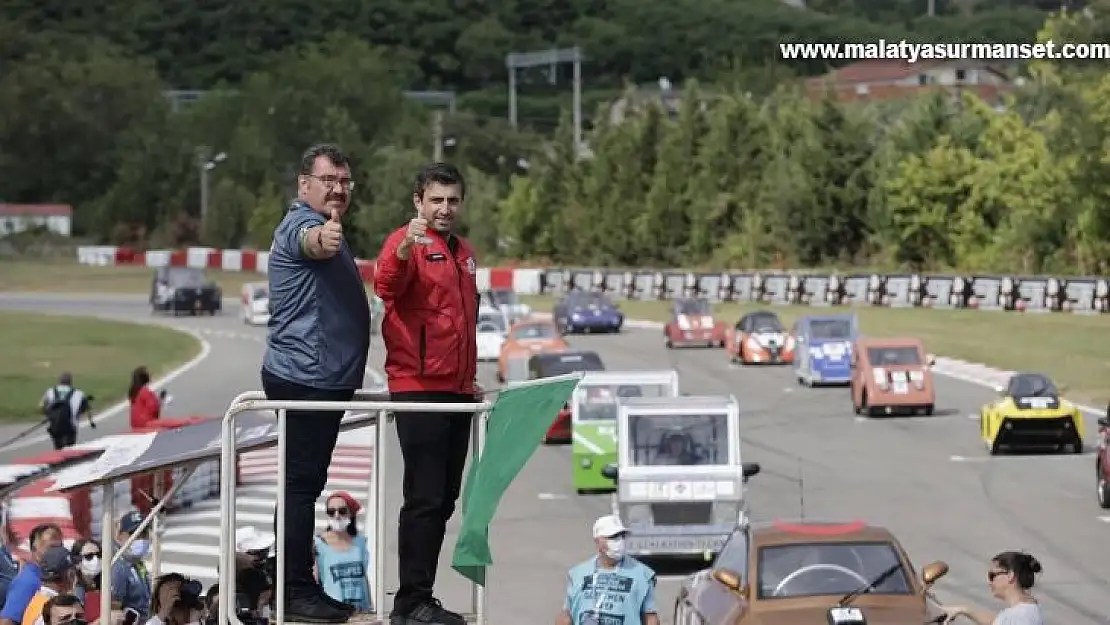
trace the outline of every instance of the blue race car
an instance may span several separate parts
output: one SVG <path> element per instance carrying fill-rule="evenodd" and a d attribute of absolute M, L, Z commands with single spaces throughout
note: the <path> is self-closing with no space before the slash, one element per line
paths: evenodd
<path fill-rule="evenodd" d="M 793 369 L 798 382 L 807 386 L 824 385 L 850 384 L 852 372 L 850 366 L 853 346 L 858 335 L 858 319 L 855 314 L 804 316 L 796 321 L 791 333 L 795 341 L 795 352 L 793 362 Z"/>
<path fill-rule="evenodd" d="M 624 319 L 623 313 L 603 294 L 592 292 L 572 291 L 556 303 L 553 312 L 553 319 L 561 333 L 620 332 Z"/>

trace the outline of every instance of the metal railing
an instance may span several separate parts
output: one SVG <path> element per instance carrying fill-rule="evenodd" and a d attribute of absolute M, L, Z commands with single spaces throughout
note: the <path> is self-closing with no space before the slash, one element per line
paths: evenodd
<path fill-rule="evenodd" d="M 276 538 L 275 621 L 277 625 L 285 624 L 285 565 L 282 550 L 285 544 L 285 508 L 286 452 L 288 443 L 286 432 L 288 410 L 339 411 L 365 413 L 343 421 L 342 430 L 376 425 L 376 442 L 372 460 L 371 486 L 374 490 L 374 537 L 372 543 L 374 559 L 373 617 L 385 621 L 388 617 L 384 608 L 386 592 L 385 577 L 386 561 L 385 482 L 383 477 L 388 439 L 386 426 L 392 412 L 474 412 L 472 423 L 472 447 L 473 461 L 480 457 L 484 448 L 486 416 L 494 402 L 456 403 L 416 403 L 383 401 L 381 391 L 359 390 L 350 402 L 268 400 L 262 391 L 242 393 L 233 400 L 223 418 L 221 450 L 221 509 L 218 610 L 218 624 L 243 625 L 233 610 L 236 592 L 236 551 L 234 541 L 236 522 L 236 418 L 245 412 L 270 411 L 276 412 L 278 423 L 277 523 Z M 472 583 L 472 612 L 463 616 L 479 625 L 485 625 L 485 588 Z"/>

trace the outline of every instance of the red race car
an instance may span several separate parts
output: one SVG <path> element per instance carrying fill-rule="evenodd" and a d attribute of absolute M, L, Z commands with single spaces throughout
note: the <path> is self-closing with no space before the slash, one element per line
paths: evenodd
<path fill-rule="evenodd" d="M 664 331 L 666 348 L 671 349 L 677 346 L 688 346 L 695 345 L 707 347 L 724 347 L 726 339 L 726 324 L 715 319 L 709 301 L 705 298 L 684 298 L 673 301 L 671 320 L 665 324 Z"/>
<path fill-rule="evenodd" d="M 1098 447 L 1096 457 L 1096 486 L 1097 500 L 1101 508 L 1110 509 L 1110 423 L 1107 416 L 1098 418 Z M 1110 414 L 1110 406 L 1108 406 L 1108 414 Z"/>

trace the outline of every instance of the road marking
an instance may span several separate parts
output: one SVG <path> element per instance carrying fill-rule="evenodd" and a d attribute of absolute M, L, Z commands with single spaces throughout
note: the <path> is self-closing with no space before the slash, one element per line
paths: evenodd
<path fill-rule="evenodd" d="M 950 456 L 950 462 L 971 463 L 996 462 L 1014 462 L 1030 460 L 1033 461 L 1054 460 L 1058 461 L 1075 460 L 1089 461 L 1092 454 L 1081 454 L 1061 453 L 1059 454 L 1027 454 L 1008 456 L 996 456 L 992 457 L 988 456 L 970 457 L 955 455 Z"/>
<path fill-rule="evenodd" d="M 1110 523 L 1110 516 L 1100 516 L 1099 515 L 1098 520 L 1104 523 Z"/>
<path fill-rule="evenodd" d="M 975 414 L 970 414 L 966 415 L 969 420 L 978 420 L 980 416 L 981 415 Z"/>
<path fill-rule="evenodd" d="M 539 493 L 537 496 L 538 499 L 543 500 L 564 500 L 569 498 L 565 495 L 553 493 Z"/>
<path fill-rule="evenodd" d="M 866 417 L 862 416 L 855 416 L 853 420 L 857 423 L 864 423 L 868 421 L 870 420 Z"/>

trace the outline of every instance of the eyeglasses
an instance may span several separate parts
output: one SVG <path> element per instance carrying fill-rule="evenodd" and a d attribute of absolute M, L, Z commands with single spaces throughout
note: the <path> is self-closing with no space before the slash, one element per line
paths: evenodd
<path fill-rule="evenodd" d="M 348 190 L 354 189 L 355 184 L 351 178 L 341 178 L 329 175 L 321 176 L 313 174 L 306 174 L 310 177 L 315 179 L 328 188 L 333 188 L 337 185 Z"/>
<path fill-rule="evenodd" d="M 94 552 L 90 553 L 82 553 L 81 558 L 87 561 L 90 561 L 97 558 L 101 556 L 101 552 Z"/>
<path fill-rule="evenodd" d="M 348 516 L 349 512 L 348 508 L 326 508 L 326 515 L 330 517 L 339 516 Z"/>
<path fill-rule="evenodd" d="M 1001 575 L 1005 575 L 1009 573 L 1009 571 L 1002 571 L 996 570 L 994 571 L 988 571 L 987 576 L 989 582 L 993 582 L 995 578 Z"/>
<path fill-rule="evenodd" d="M 75 614 L 62 619 L 57 621 L 58 625 L 87 625 L 87 621 L 85 619 L 83 614 Z"/>

